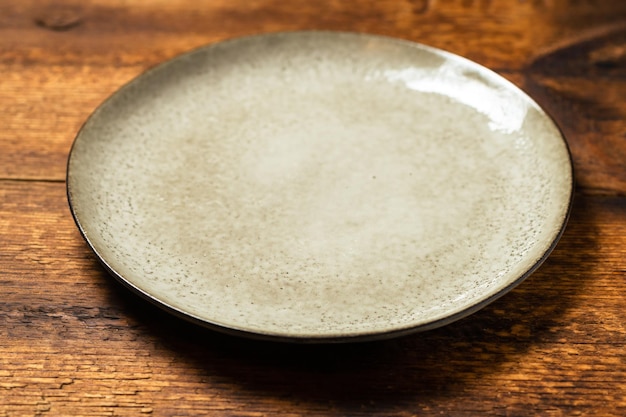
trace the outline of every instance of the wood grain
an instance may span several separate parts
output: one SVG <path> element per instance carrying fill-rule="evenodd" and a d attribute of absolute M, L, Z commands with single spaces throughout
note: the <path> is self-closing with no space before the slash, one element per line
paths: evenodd
<path fill-rule="evenodd" d="M 624 121 L 626 117 L 626 108 L 622 102 L 626 94 L 626 23 L 583 33 L 535 57 L 525 71 L 526 76 L 525 89 L 551 113 L 562 129 L 570 145 L 576 168 L 579 186 L 592 191 L 626 194 L 626 149 L 624 145 Z"/>
<path fill-rule="evenodd" d="M 384 342 L 339 346 L 298 346 L 246 341 L 216 334 L 179 321 L 130 293 L 104 273 L 80 237 L 67 211 L 63 183 L 4 182 L 0 189 L 3 204 L 0 213 L 0 238 L 4 244 L 1 256 L 0 353 L 0 415 L 33 415 L 38 411 L 59 415 L 135 415 L 152 411 L 162 415 L 195 415 L 208 412 L 218 415 L 413 415 L 422 411 L 435 415 L 470 415 L 481 412 L 491 415 L 523 415 L 528 406 L 557 415 L 621 415 L 626 409 L 626 360 L 626 312 L 623 295 L 626 290 L 626 200 L 614 196 L 579 196 L 570 225 L 553 255 L 534 275 L 508 295 L 469 318 L 435 331 Z"/>
<path fill-rule="evenodd" d="M 276 416 L 429 416 L 626 415 L 626 106 L 626 2 L 581 0 L 354 0 L 286 1 L 96 0 L 7 0 L 0 2 L 0 320 L 0 417 L 45 415 Z M 127 291 L 104 272 L 80 236 L 67 207 L 64 182 L 66 157 L 76 132 L 95 107 L 119 87 L 148 68 L 189 49 L 228 38 L 266 32 L 302 29 L 350 30 L 381 34 L 421 42 L 460 54 L 492 68 L 528 92 L 554 117 L 569 141 L 577 175 L 577 193 L 570 223 L 561 241 L 546 263 L 514 291 L 472 316 L 441 329 L 384 342 L 329 346 L 301 346 L 246 341 L 205 330 L 177 320 Z"/>
<path fill-rule="evenodd" d="M 626 17 L 626 6 L 622 3 L 596 3 L 584 1 L 528 1 L 506 2 L 484 1 L 390 1 L 359 4 L 335 1 L 315 2 L 295 1 L 286 6 L 278 0 L 253 2 L 145 2 L 105 1 L 86 4 L 74 1 L 36 1 L 6 2 L 0 7 L 0 69 L 4 75 L 0 80 L 0 107 L 7 122 L 0 135 L 0 178 L 64 179 L 66 154 L 77 131 L 93 109 L 120 86 L 149 67 L 190 49 L 227 38 L 271 31 L 314 29 L 364 31 L 419 41 L 463 55 L 498 71 L 529 92 L 552 113 L 567 135 L 573 151 L 580 185 L 591 192 L 626 193 L 626 175 L 622 154 L 614 154 L 614 143 L 623 139 L 620 122 L 625 110 L 621 98 L 624 92 L 625 61 L 618 59 L 609 64 L 598 61 L 597 55 L 623 46 L 624 32 L 609 33 L 595 41 L 580 42 L 582 32 L 596 33 L 599 28 L 615 26 Z M 555 45 L 565 45 L 566 50 L 551 50 Z M 562 63 L 555 67 L 550 56 Z"/>

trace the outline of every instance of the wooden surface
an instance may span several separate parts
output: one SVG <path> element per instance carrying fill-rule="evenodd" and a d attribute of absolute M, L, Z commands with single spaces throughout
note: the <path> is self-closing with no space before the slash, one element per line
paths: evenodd
<path fill-rule="evenodd" d="M 1 0 L 0 15 L 0 417 L 45 415 L 282 416 L 377 416 L 452 415 L 528 416 L 626 416 L 626 95 L 626 2 L 579 0 L 290 0 L 143 0 L 46 1 Z M 103 271 L 77 231 L 67 206 L 64 179 L 67 154 L 77 130 L 97 105 L 124 83 L 155 64 L 192 48 L 235 36 L 296 29 L 332 29 L 376 33 L 422 42 L 460 54 L 492 68 L 524 89 L 553 115 L 571 146 L 577 177 L 576 199 L 569 225 L 555 252 L 539 270 L 515 290 L 474 315 L 438 330 L 384 342 L 330 346 L 297 346 L 249 341 L 225 336 L 179 321 L 127 292 Z"/>

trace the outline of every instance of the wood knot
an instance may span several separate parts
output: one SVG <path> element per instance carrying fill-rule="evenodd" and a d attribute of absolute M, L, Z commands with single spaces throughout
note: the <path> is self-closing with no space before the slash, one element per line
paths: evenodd
<path fill-rule="evenodd" d="M 75 7 L 52 7 L 43 10 L 34 19 L 35 24 L 40 27 L 54 31 L 67 31 L 80 25 L 83 20 L 83 12 L 81 8 Z"/>

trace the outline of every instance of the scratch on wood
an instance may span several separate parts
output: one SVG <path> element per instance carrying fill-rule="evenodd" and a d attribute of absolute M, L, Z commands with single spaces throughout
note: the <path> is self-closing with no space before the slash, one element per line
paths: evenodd
<path fill-rule="evenodd" d="M 74 380 L 70 378 L 67 378 L 60 382 L 59 389 L 63 389 L 66 386 L 74 384 Z"/>
<path fill-rule="evenodd" d="M 530 61 L 529 67 L 534 67 L 550 56 L 555 54 L 559 51 L 574 47 L 577 45 L 589 45 L 593 42 L 606 45 L 591 49 L 587 58 L 589 62 L 602 67 L 602 61 L 613 61 L 618 63 L 625 59 L 624 55 L 626 51 L 619 51 L 626 47 L 626 43 L 623 41 L 626 30 L 626 22 L 617 22 L 619 23 L 606 25 L 581 32 L 575 35 L 567 37 L 544 48 L 538 50 L 536 54 Z"/>

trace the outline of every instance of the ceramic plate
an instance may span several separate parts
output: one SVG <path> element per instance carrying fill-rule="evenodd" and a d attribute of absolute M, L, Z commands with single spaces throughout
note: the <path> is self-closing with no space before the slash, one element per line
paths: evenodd
<path fill-rule="evenodd" d="M 566 143 L 554 123 L 529 97 L 495 73 L 455 55 L 415 43 L 362 34 L 305 32 L 272 34 L 227 41 L 195 50 L 154 68 L 122 88 L 97 109 L 78 134 L 69 157 L 67 183 L 70 206 L 78 226 L 93 251 L 112 274 L 134 290 L 171 312 L 215 329 L 262 338 L 310 342 L 362 340 L 389 337 L 440 326 L 470 314 L 510 290 L 536 269 L 552 250 L 566 223 L 572 194 L 572 168 Z"/>

